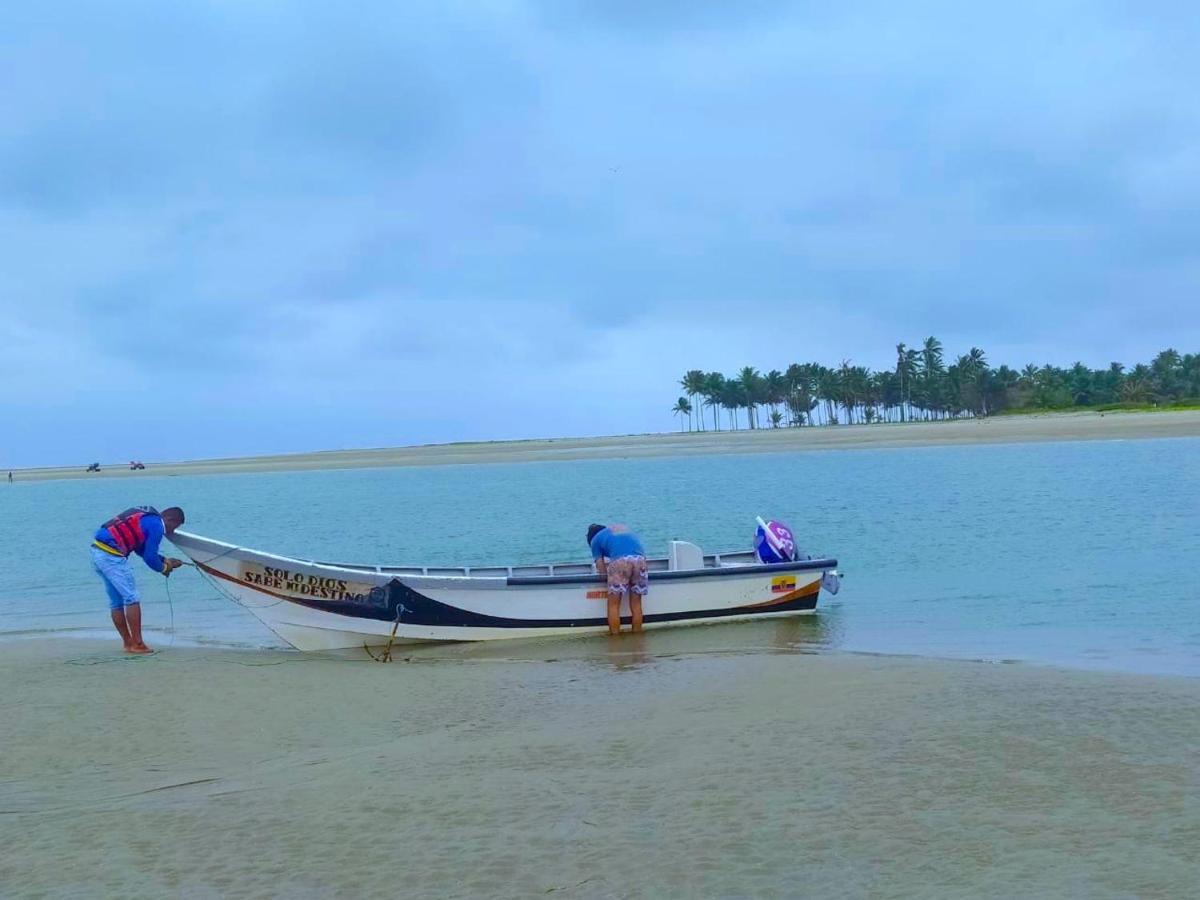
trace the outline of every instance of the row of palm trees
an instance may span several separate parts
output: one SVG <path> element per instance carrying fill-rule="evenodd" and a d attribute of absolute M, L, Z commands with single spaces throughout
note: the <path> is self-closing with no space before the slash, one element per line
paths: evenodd
<path fill-rule="evenodd" d="M 916 349 L 898 343 L 894 370 L 873 371 L 845 360 L 835 369 L 816 363 L 798 363 L 763 374 L 749 365 L 730 377 L 718 372 L 688 371 L 679 382 L 684 392 L 671 410 L 689 430 L 722 429 L 722 412 L 728 429 L 738 430 L 744 418 L 748 428 L 914 421 L 990 415 L 1007 409 L 1061 409 L 1110 405 L 1169 405 L 1200 397 L 1200 354 L 1180 354 L 1172 349 L 1161 351 L 1150 364 L 1139 364 L 1128 370 L 1119 362 L 1095 371 L 1078 362 L 1069 368 L 1029 365 L 1017 371 L 1004 364 L 992 369 L 983 350 L 974 347 L 947 364 L 940 340 L 930 336 Z"/>

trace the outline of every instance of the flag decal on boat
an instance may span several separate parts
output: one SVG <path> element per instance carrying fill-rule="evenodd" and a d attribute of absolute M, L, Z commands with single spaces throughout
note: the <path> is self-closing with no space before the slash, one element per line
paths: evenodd
<path fill-rule="evenodd" d="M 796 590 L 796 578 L 793 576 L 779 576 L 772 579 L 771 588 L 772 593 L 786 593 Z"/>

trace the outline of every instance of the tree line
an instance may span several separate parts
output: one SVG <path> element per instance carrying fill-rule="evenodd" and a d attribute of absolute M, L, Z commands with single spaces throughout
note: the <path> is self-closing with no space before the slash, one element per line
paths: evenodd
<path fill-rule="evenodd" d="M 993 369 L 982 350 L 974 347 L 947 364 L 940 340 L 929 336 L 918 349 L 897 343 L 895 369 L 875 372 L 845 360 L 835 369 L 816 363 L 793 363 L 784 371 L 772 370 L 764 374 L 749 365 L 730 377 L 718 372 L 688 371 L 679 382 L 684 393 L 671 410 L 680 420 L 680 428 L 722 430 L 722 418 L 730 430 L 740 429 L 743 414 L 748 428 L 919 421 L 982 416 L 1013 410 L 1061 410 L 1080 407 L 1166 406 L 1200 402 L 1200 354 L 1181 354 L 1172 348 L 1162 351 L 1148 364 L 1136 364 L 1131 370 L 1116 361 L 1103 369 L 1091 369 L 1079 362 L 1068 368 L 1028 365 L 1019 370 L 1002 365 Z"/>

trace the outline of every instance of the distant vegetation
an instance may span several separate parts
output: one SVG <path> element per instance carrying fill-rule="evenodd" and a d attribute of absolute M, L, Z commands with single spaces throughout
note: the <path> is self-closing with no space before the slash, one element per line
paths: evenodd
<path fill-rule="evenodd" d="M 1002 412 L 1181 406 L 1200 403 L 1200 354 L 1180 354 L 1171 348 L 1160 352 L 1149 365 L 1139 364 L 1128 370 L 1119 362 L 1095 371 L 1078 362 L 1070 368 L 1028 365 L 1018 371 L 1004 364 L 993 369 L 982 350 L 973 348 L 947 365 L 940 340 L 929 336 L 917 350 L 898 343 L 895 370 L 874 372 L 845 360 L 836 370 L 816 363 L 791 364 L 786 371 L 771 370 L 765 374 L 750 366 L 730 377 L 718 372 L 688 371 L 679 383 L 684 392 L 672 409 L 682 427 L 699 430 L 741 427 L 742 417 L 749 428 L 919 421 L 995 415 Z"/>

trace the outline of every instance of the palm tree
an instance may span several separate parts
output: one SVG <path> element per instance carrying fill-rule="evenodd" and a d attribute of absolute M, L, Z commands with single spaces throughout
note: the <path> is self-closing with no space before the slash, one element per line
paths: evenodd
<path fill-rule="evenodd" d="M 817 404 L 814 395 L 814 379 L 811 364 L 800 365 L 792 363 L 784 374 L 785 387 L 787 392 L 785 400 L 791 416 L 790 425 L 801 425 L 807 419 L 811 422 L 810 412 Z"/>
<path fill-rule="evenodd" d="M 1183 372 L 1183 385 L 1186 397 L 1191 399 L 1200 398 L 1200 353 L 1191 353 L 1182 355 L 1180 365 Z"/>
<path fill-rule="evenodd" d="M 903 422 L 903 406 L 900 388 L 900 377 L 896 372 L 882 371 L 870 375 L 872 400 L 876 407 L 876 417 L 886 421 L 892 421 L 892 410 L 898 410 Z"/>
<path fill-rule="evenodd" d="M 988 413 L 987 396 L 987 384 L 990 372 L 984 351 L 976 347 L 971 347 L 966 357 L 970 362 L 970 372 L 979 401 L 981 414 L 986 417 Z"/>
<path fill-rule="evenodd" d="M 731 430 L 738 430 L 737 410 L 746 404 L 746 396 L 743 384 L 738 380 L 725 380 L 721 396 L 721 406 L 729 411 Z"/>
<path fill-rule="evenodd" d="M 1151 391 L 1151 371 L 1145 364 L 1137 364 L 1126 377 L 1119 391 L 1122 401 L 1132 403 L 1144 403 L 1148 401 Z"/>
<path fill-rule="evenodd" d="M 728 378 L 718 372 L 688 371 L 680 382 L 686 393 L 671 411 L 679 415 L 689 414 L 689 429 L 703 426 L 690 420 L 707 405 L 713 412 L 713 428 L 721 429 L 720 409 L 728 410 L 729 428 L 740 428 L 738 410 L 745 407 L 749 428 L 760 428 L 759 406 L 768 405 L 771 426 L 850 423 L 959 417 L 969 414 L 987 416 L 1001 410 L 1022 407 L 1050 409 L 1106 404 L 1114 401 L 1172 403 L 1187 398 L 1200 398 L 1200 354 L 1165 349 L 1148 364 L 1138 364 L 1128 371 L 1117 361 L 1095 371 L 1079 361 L 1069 367 L 1026 365 L 1019 372 L 1004 364 L 993 370 L 981 348 L 972 347 L 947 367 L 940 340 L 930 335 L 917 350 L 897 343 L 895 371 L 872 372 L 845 359 L 836 370 L 817 363 L 791 364 L 784 373 L 773 369 L 764 376 L 750 365 Z M 699 408 L 692 398 L 702 398 Z"/>
<path fill-rule="evenodd" d="M 1102 372 L 1098 370 L 1093 374 L 1093 381 L 1096 391 L 1096 399 L 1103 403 L 1111 403 L 1118 400 L 1120 387 L 1123 380 L 1124 366 L 1119 362 L 1111 362 L 1108 369 Z"/>
<path fill-rule="evenodd" d="M 680 430 L 683 431 L 683 421 L 682 416 L 688 415 L 688 430 L 691 431 L 691 420 L 692 406 L 686 397 L 680 396 L 672 410 L 674 414 L 680 417 Z"/>
<path fill-rule="evenodd" d="M 720 372 L 709 372 L 704 375 L 704 385 L 701 393 L 706 403 L 713 412 L 714 420 L 714 429 L 720 431 L 719 412 L 726 381 L 725 377 Z"/>
<path fill-rule="evenodd" d="M 849 360 L 843 360 L 840 368 L 837 373 L 837 386 L 835 392 L 836 399 L 845 410 L 848 424 L 855 424 L 855 414 L 860 406 L 865 406 L 870 400 L 870 375 L 865 367 L 851 366 Z M 858 417 L 862 419 L 862 410 Z"/>
<path fill-rule="evenodd" d="M 1165 401 L 1181 395 L 1184 384 L 1183 374 L 1182 357 L 1174 348 L 1168 348 L 1157 355 L 1152 361 L 1150 367 L 1155 396 L 1156 400 Z"/>
<path fill-rule="evenodd" d="M 909 365 L 910 361 L 906 345 L 902 341 L 896 345 L 897 358 L 896 373 L 899 380 L 900 406 L 900 416 L 902 423 L 905 419 L 903 402 L 904 394 L 904 385 L 905 379 L 909 374 Z"/>
<path fill-rule="evenodd" d="M 1082 362 L 1078 361 L 1071 368 L 1069 378 L 1069 389 L 1074 405 L 1087 405 L 1092 402 L 1094 396 L 1093 385 L 1093 374 Z"/>
<path fill-rule="evenodd" d="M 926 411 L 926 419 L 930 418 L 930 413 L 940 411 L 939 407 L 944 408 L 943 398 L 944 390 L 939 390 L 938 380 L 945 372 L 942 353 L 943 349 L 941 343 L 934 335 L 926 338 L 920 351 L 922 390 L 924 397 L 923 405 Z"/>
<path fill-rule="evenodd" d="M 838 424 L 833 409 L 833 404 L 838 392 L 838 377 L 835 371 L 814 363 L 815 375 L 816 395 L 825 405 L 825 424 Z"/>
<path fill-rule="evenodd" d="M 992 375 L 989 386 L 993 397 L 993 402 L 990 406 L 991 409 L 1003 408 L 1011 405 L 1011 396 L 1020 381 L 1018 373 L 1006 365 L 1001 365 Z"/>
<path fill-rule="evenodd" d="M 704 394 L 706 382 L 706 374 L 699 370 L 689 370 L 681 380 L 680 384 L 687 396 L 690 404 L 694 404 L 696 396 Z M 703 417 L 698 415 L 698 429 L 703 431 Z"/>
<path fill-rule="evenodd" d="M 738 379 L 744 392 L 748 418 L 748 426 L 752 429 L 757 428 L 757 421 L 756 410 L 762 390 L 762 377 L 754 367 L 746 366 L 739 372 Z"/>
<path fill-rule="evenodd" d="M 779 404 L 783 402 L 787 395 L 786 379 L 783 373 L 777 370 L 770 370 L 763 380 L 762 386 L 763 396 L 771 411 L 772 416 L 777 412 Z"/>
<path fill-rule="evenodd" d="M 909 421 L 913 416 L 913 402 L 912 398 L 914 383 L 917 376 L 918 361 L 920 357 L 920 353 L 916 349 L 906 349 L 905 360 L 906 382 L 905 387 L 906 399 Z"/>
<path fill-rule="evenodd" d="M 941 343 L 935 336 L 930 336 L 925 339 L 921 353 L 925 372 L 937 372 L 942 370 L 943 355 L 943 348 Z"/>

